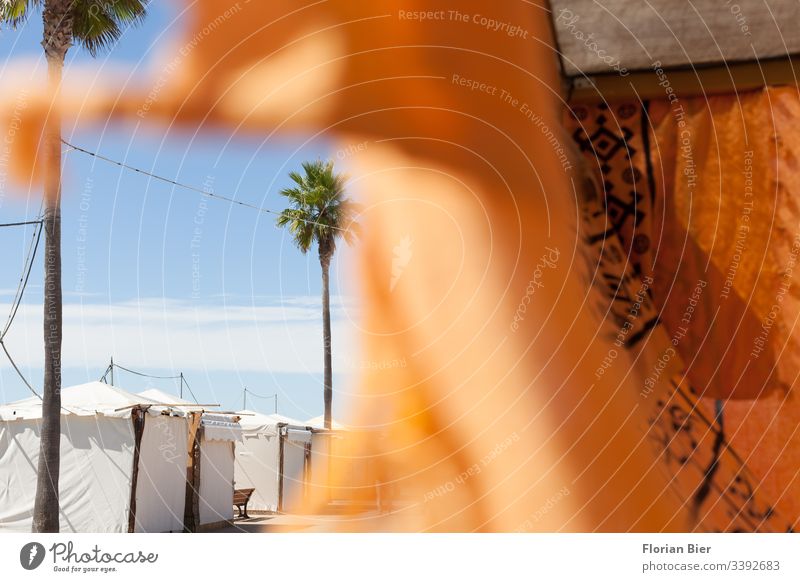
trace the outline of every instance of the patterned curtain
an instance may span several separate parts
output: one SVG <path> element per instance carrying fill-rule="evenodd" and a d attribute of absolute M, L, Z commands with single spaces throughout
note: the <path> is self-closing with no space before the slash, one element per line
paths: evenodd
<path fill-rule="evenodd" d="M 796 88 L 775 88 L 746 94 L 657 101 L 572 106 L 566 124 L 584 157 L 584 177 L 579 189 L 589 281 L 599 292 L 598 312 L 603 329 L 618 348 L 633 352 L 642 401 L 650 416 L 650 436 L 677 491 L 697 520 L 697 529 L 708 531 L 793 531 L 800 517 L 800 411 L 793 389 L 800 368 L 797 324 L 800 293 L 795 269 L 800 251 L 800 208 L 791 188 L 800 184 L 800 139 L 791 129 L 800 116 L 800 97 Z"/>

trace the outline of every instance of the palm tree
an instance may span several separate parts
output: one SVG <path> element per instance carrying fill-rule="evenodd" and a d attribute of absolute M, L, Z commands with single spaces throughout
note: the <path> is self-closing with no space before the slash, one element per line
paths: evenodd
<path fill-rule="evenodd" d="M 0 21 L 15 27 L 26 20 L 35 9 L 43 6 L 43 46 L 48 66 L 48 79 L 47 90 L 51 105 L 44 131 L 44 209 L 43 224 L 45 231 L 44 330 L 44 358 L 43 403 L 37 483 L 32 528 L 34 532 L 59 532 L 59 506 L 58 487 L 60 467 L 61 358 L 62 326 L 61 253 L 60 243 L 61 233 L 60 199 L 61 195 L 61 121 L 59 102 L 63 68 L 67 52 L 73 44 L 78 44 L 95 56 L 98 51 L 113 47 L 125 28 L 140 21 L 145 16 L 147 0 L 3 0 L 0 4 Z"/>
<path fill-rule="evenodd" d="M 314 242 L 318 245 L 319 258 L 322 270 L 323 343 L 324 349 L 324 428 L 331 429 L 332 383 L 329 272 L 330 263 L 336 249 L 336 241 L 340 237 L 351 245 L 357 234 L 357 226 L 353 221 L 355 206 L 350 200 L 344 198 L 345 177 L 334 172 L 334 163 L 319 161 L 302 163 L 303 173 L 290 172 L 289 176 L 296 186 L 281 190 L 280 194 L 288 199 L 290 207 L 282 211 L 276 222 L 278 226 L 288 227 L 296 245 L 304 254 L 308 252 Z"/>

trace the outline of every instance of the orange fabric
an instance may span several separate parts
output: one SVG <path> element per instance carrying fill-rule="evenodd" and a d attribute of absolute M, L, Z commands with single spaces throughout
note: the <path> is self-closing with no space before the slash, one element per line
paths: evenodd
<path fill-rule="evenodd" d="M 678 102 L 681 110 L 662 104 L 653 104 L 654 133 L 659 147 L 652 149 L 657 188 L 666 200 L 656 224 L 663 224 L 657 260 L 656 286 L 660 288 L 665 325 L 674 333 L 678 328 L 693 288 L 701 279 L 707 283 L 681 345 L 692 384 L 706 395 L 719 398 L 756 398 L 777 391 L 785 394 L 793 386 L 800 363 L 800 346 L 795 325 L 800 289 L 796 283 L 796 264 L 800 257 L 800 208 L 792 190 L 800 181 L 793 173 L 800 140 L 792 133 L 800 108 L 797 89 L 783 88 L 742 95 L 720 96 Z"/>
<path fill-rule="evenodd" d="M 675 329 L 694 280 L 705 279 L 708 283 L 682 347 L 688 380 L 701 396 L 722 399 L 726 429 L 726 447 L 737 454 L 748 471 L 745 492 L 761 500 L 761 508 L 741 512 L 758 527 L 763 521 L 780 532 L 797 525 L 800 519 L 800 476 L 797 396 L 794 392 L 800 367 L 800 331 L 797 325 L 800 290 L 800 206 L 797 201 L 800 176 L 797 172 L 800 143 L 795 128 L 800 111 L 800 92 L 787 86 L 743 94 L 681 100 L 682 111 L 666 103 L 655 104 L 652 109 L 657 148 L 652 149 L 658 186 L 668 203 L 663 205 L 663 257 L 659 257 L 657 271 L 666 275 L 670 264 L 677 266 L 673 277 L 662 277 L 661 292 L 665 327 Z M 733 477 L 730 485 L 742 484 Z M 696 173 L 696 186 L 689 178 Z"/>
<path fill-rule="evenodd" d="M 698 531 L 793 531 L 800 521 L 800 478 L 797 396 L 792 392 L 797 376 L 797 310 L 796 261 L 800 252 L 797 209 L 793 194 L 798 142 L 790 129 L 800 110 L 797 89 L 781 88 L 734 96 L 688 99 L 670 102 L 576 105 L 567 117 L 567 124 L 586 161 L 585 196 L 580 202 L 589 266 L 597 269 L 591 281 L 601 290 L 597 311 L 604 318 L 603 333 L 633 357 L 632 373 L 644 379 L 639 392 L 651 426 L 648 435 L 670 476 L 670 484 L 688 508 Z"/>

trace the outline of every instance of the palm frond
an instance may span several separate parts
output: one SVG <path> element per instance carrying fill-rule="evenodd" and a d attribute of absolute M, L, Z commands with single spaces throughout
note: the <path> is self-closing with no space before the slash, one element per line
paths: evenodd
<path fill-rule="evenodd" d="M 303 176 L 299 173 L 295 171 L 291 171 L 289 174 L 290 179 L 296 183 L 298 187 L 303 188 L 305 187 L 305 180 Z"/>
<path fill-rule="evenodd" d="M 73 0 L 71 11 L 73 19 L 72 34 L 74 42 L 86 48 L 93 57 L 101 51 L 113 47 L 128 27 L 138 25 L 145 16 L 149 0 Z M 0 0 L 0 21 L 15 27 L 25 22 L 32 12 L 44 5 L 44 0 Z"/>
<path fill-rule="evenodd" d="M 306 192 L 303 188 L 297 187 L 295 188 L 285 188 L 279 192 L 282 196 L 286 197 L 293 208 L 306 208 L 308 198 Z"/>
<path fill-rule="evenodd" d="M 73 37 L 76 43 L 87 49 L 92 56 L 96 56 L 98 52 L 112 48 L 127 28 L 138 24 L 146 15 L 147 0 L 75 0 L 73 6 Z"/>
<path fill-rule="evenodd" d="M 286 209 L 281 213 L 276 221 L 277 225 L 283 227 L 288 227 L 289 232 L 293 235 L 294 242 L 303 253 L 308 252 L 314 240 L 314 224 L 308 220 L 306 215 L 302 210 L 296 209 Z"/>
<path fill-rule="evenodd" d="M 26 21 L 30 14 L 42 5 L 42 0 L 0 0 L 0 22 L 9 24 L 13 29 Z"/>
<path fill-rule="evenodd" d="M 287 198 L 291 207 L 283 211 L 276 221 L 278 226 L 287 227 L 292 234 L 296 245 L 305 253 L 315 240 L 319 245 L 321 253 L 334 253 L 336 246 L 336 240 L 341 237 L 350 245 L 356 240 L 358 231 L 354 222 L 355 205 L 345 198 L 346 177 L 335 172 L 333 161 L 316 160 L 301 163 L 302 172 L 290 172 L 289 177 L 295 185 L 280 191 L 281 195 Z"/>
<path fill-rule="evenodd" d="M 100 4 L 106 7 L 108 12 L 113 14 L 115 21 L 119 24 L 132 24 L 137 23 L 143 19 L 146 13 L 148 0 L 114 0 L 110 2 L 106 0 L 94 0 L 94 4 Z"/>

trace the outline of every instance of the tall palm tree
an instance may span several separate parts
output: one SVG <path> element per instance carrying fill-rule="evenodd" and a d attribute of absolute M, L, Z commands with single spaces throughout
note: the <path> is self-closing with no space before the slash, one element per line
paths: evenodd
<path fill-rule="evenodd" d="M 324 355 L 324 422 L 327 429 L 331 429 L 332 381 L 329 276 L 330 263 L 335 252 L 337 239 L 341 237 L 349 244 L 355 241 L 358 226 L 353 222 L 355 205 L 344 197 L 346 177 L 334 172 L 334 163 L 319 161 L 302 163 L 303 173 L 290 172 L 289 176 L 296 186 L 281 190 L 280 194 L 288 199 L 290 207 L 282 211 L 276 225 L 288 228 L 296 245 L 304 254 L 309 251 L 313 243 L 317 243 L 322 275 L 323 337 Z"/>
<path fill-rule="evenodd" d="M 61 353 L 62 334 L 61 240 L 61 120 L 59 104 L 63 68 L 67 52 L 74 43 L 87 49 L 92 56 L 114 45 L 126 27 L 136 23 L 144 17 L 148 0 L 3 0 L 0 4 L 0 21 L 15 27 L 26 20 L 37 8 L 43 7 L 43 46 L 48 66 L 48 94 L 51 105 L 44 131 L 44 209 L 43 224 L 45 231 L 44 324 L 44 367 L 42 420 L 37 482 L 32 528 L 34 532 L 59 532 L 59 508 L 58 487 L 60 467 Z"/>

